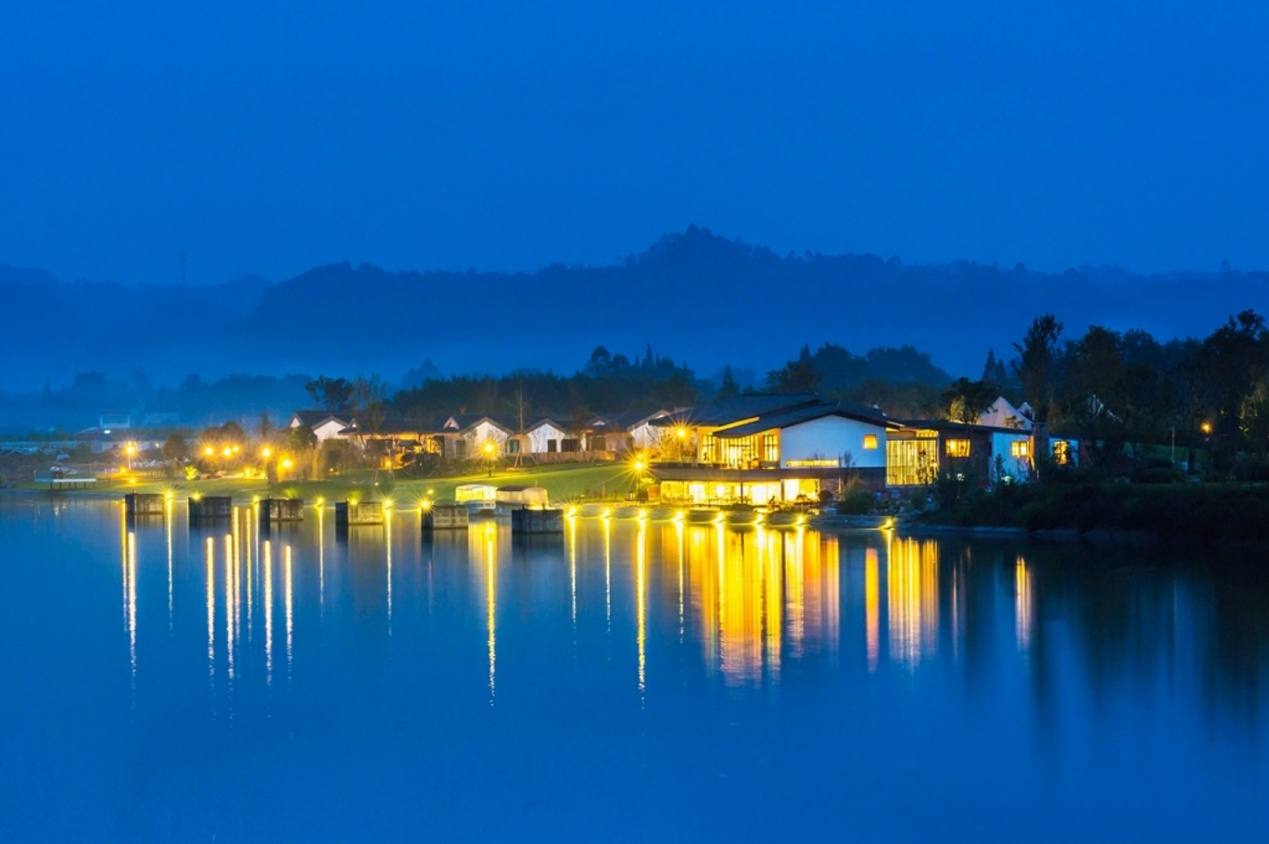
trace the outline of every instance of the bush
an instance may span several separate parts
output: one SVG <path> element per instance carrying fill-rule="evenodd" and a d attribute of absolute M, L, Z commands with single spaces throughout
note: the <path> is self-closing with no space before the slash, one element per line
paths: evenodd
<path fill-rule="evenodd" d="M 874 495 L 869 490 L 860 488 L 845 490 L 837 503 L 836 511 L 840 515 L 864 515 L 872 511 L 875 500 Z"/>

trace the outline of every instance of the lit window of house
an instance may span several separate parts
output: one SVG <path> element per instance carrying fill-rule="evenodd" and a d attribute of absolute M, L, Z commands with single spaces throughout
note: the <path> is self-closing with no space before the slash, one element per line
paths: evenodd
<path fill-rule="evenodd" d="M 779 442 L 777 433 L 764 433 L 762 439 L 763 462 L 779 463 Z"/>
<path fill-rule="evenodd" d="M 966 439 L 949 439 L 945 441 L 945 449 L 948 456 L 961 458 L 970 456 L 970 440 Z"/>
<path fill-rule="evenodd" d="M 864 435 L 863 444 L 864 449 L 869 450 L 878 449 L 878 439 L 877 435 Z"/>
<path fill-rule="evenodd" d="M 1030 451 L 1030 444 L 1026 441 L 1015 441 L 1011 443 L 1011 453 L 1014 458 L 1025 458 L 1029 457 Z"/>
<path fill-rule="evenodd" d="M 1065 440 L 1055 440 L 1052 442 L 1053 458 L 1054 463 L 1058 465 L 1067 465 L 1070 459 L 1069 448 L 1069 443 Z"/>

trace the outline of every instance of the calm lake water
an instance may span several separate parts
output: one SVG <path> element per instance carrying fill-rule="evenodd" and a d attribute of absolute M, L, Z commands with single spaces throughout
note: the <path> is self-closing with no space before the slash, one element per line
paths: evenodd
<path fill-rule="evenodd" d="M 0 838 L 7 840 L 742 839 L 1263 841 L 1269 826 L 1269 591 L 1262 552 L 1250 555 L 897 538 L 879 532 L 842 535 L 579 519 L 563 537 L 524 543 L 492 524 L 422 542 L 416 512 L 338 538 L 330 515 L 264 534 L 245 508 L 234 522 L 191 530 L 182 503 L 166 519 L 128 525 L 118 502 L 0 497 L 0 616 L 8 633 L 0 657 Z"/>

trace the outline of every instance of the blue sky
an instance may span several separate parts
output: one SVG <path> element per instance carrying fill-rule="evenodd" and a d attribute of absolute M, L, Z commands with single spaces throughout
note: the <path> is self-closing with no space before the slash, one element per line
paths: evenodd
<path fill-rule="evenodd" d="M 59 275 L 158 284 L 178 279 L 180 249 L 188 250 L 190 283 L 213 283 L 254 271 L 276 280 L 334 260 L 368 261 L 392 269 L 535 269 L 550 262 L 606 264 L 692 222 L 779 251 L 873 252 L 914 262 L 967 259 L 1044 269 L 1103 262 L 1141 271 L 1269 267 L 1269 108 L 1269 7 L 1253 3 L 812 2 L 442 2 L 359 4 L 335 2 L 116 2 L 3 3 L 0 17 L 0 263 L 42 267 Z"/>

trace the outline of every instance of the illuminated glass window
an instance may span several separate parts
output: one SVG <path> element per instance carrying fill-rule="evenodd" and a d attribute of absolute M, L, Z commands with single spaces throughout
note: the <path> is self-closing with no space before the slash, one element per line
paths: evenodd
<path fill-rule="evenodd" d="M 1054 440 L 1052 444 L 1053 460 L 1056 465 L 1067 465 L 1070 459 L 1069 444 L 1067 440 Z"/>
<path fill-rule="evenodd" d="M 888 439 L 887 445 L 886 477 L 888 486 L 923 485 L 932 483 L 937 476 L 938 467 L 936 443 L 905 439 L 901 440 Z"/>
<path fill-rule="evenodd" d="M 779 442 L 778 435 L 774 432 L 763 434 L 762 439 L 762 445 L 763 461 L 770 463 L 779 463 Z"/>
<path fill-rule="evenodd" d="M 864 435 L 863 445 L 864 449 L 868 450 L 877 449 L 878 447 L 878 439 L 877 435 Z"/>
<path fill-rule="evenodd" d="M 945 443 L 946 454 L 951 457 L 968 457 L 970 454 L 970 441 L 967 439 L 947 439 Z"/>
<path fill-rule="evenodd" d="M 716 457 L 715 440 L 712 434 L 707 434 L 702 437 L 701 452 L 701 461 L 708 463 L 718 462 Z"/>
<path fill-rule="evenodd" d="M 1026 441 L 1015 441 L 1011 443 L 1011 453 L 1014 458 L 1025 458 L 1029 457 L 1030 449 L 1030 444 Z"/>

